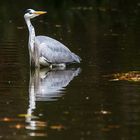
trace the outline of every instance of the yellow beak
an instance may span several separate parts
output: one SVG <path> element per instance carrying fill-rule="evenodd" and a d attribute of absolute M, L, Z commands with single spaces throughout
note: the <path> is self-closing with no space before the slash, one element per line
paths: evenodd
<path fill-rule="evenodd" d="M 35 11 L 34 14 L 41 15 L 47 13 L 46 11 Z"/>

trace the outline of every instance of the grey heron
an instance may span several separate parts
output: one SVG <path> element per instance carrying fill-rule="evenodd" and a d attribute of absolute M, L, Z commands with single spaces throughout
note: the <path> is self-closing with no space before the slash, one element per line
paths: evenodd
<path fill-rule="evenodd" d="M 64 45 L 58 41 L 50 37 L 46 36 L 41 36 L 43 35 L 36 36 L 35 34 L 35 30 L 33 26 L 30 21 L 31 19 L 43 14 L 48 13 L 44 11 L 36 11 L 32 9 L 28 9 L 25 11 L 24 18 L 25 19 L 29 32 L 29 40 L 28 45 L 30 60 L 30 67 L 33 63 L 35 66 L 36 67 L 40 67 L 40 65 L 47 66 L 61 66 L 65 67 L 67 65 L 65 64 L 74 63 L 80 63 L 81 59 L 79 56 L 72 52 Z"/>

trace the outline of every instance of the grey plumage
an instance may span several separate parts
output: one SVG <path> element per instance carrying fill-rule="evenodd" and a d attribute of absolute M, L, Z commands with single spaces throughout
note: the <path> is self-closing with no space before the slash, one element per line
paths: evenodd
<path fill-rule="evenodd" d="M 36 36 L 35 41 L 35 42 L 39 48 L 40 53 L 40 57 L 44 57 L 49 63 L 53 63 L 57 64 L 62 63 L 76 63 L 74 62 L 80 63 L 80 57 L 73 53 L 64 45 L 58 41 L 49 37 L 45 36 Z"/>
<path fill-rule="evenodd" d="M 81 59 L 79 56 L 72 52 L 64 45 L 58 41 L 52 38 L 45 36 L 35 36 L 35 32 L 34 28 L 31 23 L 30 19 L 31 19 L 42 14 L 43 14 L 47 13 L 43 11 L 36 11 L 32 9 L 28 9 L 25 14 L 24 16 L 29 32 L 29 44 L 28 42 L 29 49 L 30 61 L 30 65 L 33 64 L 37 67 L 39 67 L 39 65 L 49 66 L 50 65 L 55 65 L 59 64 L 59 66 L 64 66 L 65 68 L 65 64 L 72 63 L 80 63 Z"/>

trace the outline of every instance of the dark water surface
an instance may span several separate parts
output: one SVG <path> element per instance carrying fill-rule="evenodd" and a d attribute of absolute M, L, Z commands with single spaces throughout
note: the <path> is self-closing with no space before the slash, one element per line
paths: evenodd
<path fill-rule="evenodd" d="M 37 1 L 33 0 L 27 1 L 22 0 L 18 2 L 8 0 L 4 2 L 0 1 L 0 139 L 19 140 L 19 139 L 32 140 L 36 139 L 39 140 L 47 139 L 52 140 L 73 140 L 113 140 L 111 139 L 122 140 L 131 139 L 136 140 L 140 139 L 140 82 L 116 81 L 110 81 L 103 76 L 106 75 L 121 72 L 140 70 L 140 2 L 135 0 L 132 2 L 123 1 L 111 2 L 102 0 L 98 1 L 94 0 L 90 1 L 79 1 L 49 0 L 47 1 L 43 0 Z M 48 71 L 48 69 L 36 70 L 30 74 L 30 69 L 28 65 L 28 52 L 27 48 L 28 40 L 28 32 L 23 17 L 25 8 L 32 8 L 42 10 L 47 10 L 48 14 L 32 20 L 36 30 L 36 34 L 41 34 L 50 36 L 62 42 L 83 59 L 82 63 L 77 66 L 72 66 L 64 70 Z"/>

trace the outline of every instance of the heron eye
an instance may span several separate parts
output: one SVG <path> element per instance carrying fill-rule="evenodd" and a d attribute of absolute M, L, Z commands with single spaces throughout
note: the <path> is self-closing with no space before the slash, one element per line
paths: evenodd
<path fill-rule="evenodd" d="M 29 12 L 29 14 L 32 14 L 32 12 Z"/>

